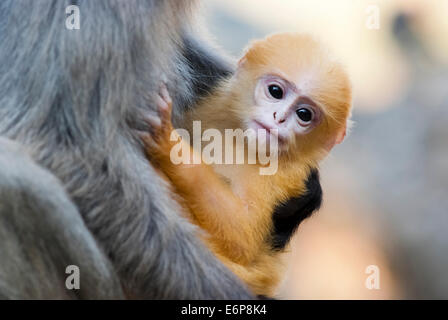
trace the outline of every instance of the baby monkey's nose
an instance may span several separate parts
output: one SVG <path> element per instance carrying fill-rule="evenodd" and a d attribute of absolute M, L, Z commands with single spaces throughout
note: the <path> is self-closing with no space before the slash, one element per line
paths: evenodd
<path fill-rule="evenodd" d="M 278 112 L 274 112 L 273 114 L 274 120 L 275 120 L 279 123 L 281 123 L 285 122 L 285 118 L 283 118 L 279 120 L 276 119 L 277 113 Z"/>

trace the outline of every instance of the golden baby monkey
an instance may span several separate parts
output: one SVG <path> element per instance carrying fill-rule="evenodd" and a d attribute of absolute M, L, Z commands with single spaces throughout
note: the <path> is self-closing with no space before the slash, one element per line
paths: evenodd
<path fill-rule="evenodd" d="M 280 279 L 281 271 L 280 253 L 273 249 L 270 241 L 273 225 L 272 213 L 276 205 L 305 192 L 305 181 L 309 174 L 328 153 L 334 145 L 343 141 L 351 109 L 351 86 L 349 78 L 344 69 L 319 43 L 309 36 L 289 33 L 275 35 L 253 43 L 239 62 L 235 74 L 222 82 L 214 92 L 201 100 L 196 108 L 186 116 L 183 126 L 191 131 L 193 121 L 201 121 L 202 130 L 213 128 L 224 134 L 225 129 L 253 129 L 258 133 L 244 141 L 244 148 L 253 139 L 258 140 L 259 144 L 271 145 L 278 140 L 278 170 L 273 175 L 261 175 L 259 169 L 263 166 L 258 157 L 255 164 L 222 164 L 188 163 L 174 164 L 170 159 L 170 151 L 179 142 L 170 140 L 173 129 L 171 122 L 171 102 L 167 89 L 163 85 L 158 101 L 160 119 L 148 118 L 152 131 L 142 136 L 149 159 L 165 175 L 182 199 L 191 220 L 207 232 L 202 237 L 212 251 L 257 294 L 271 296 Z M 262 141 L 261 133 L 266 133 L 266 138 Z"/>

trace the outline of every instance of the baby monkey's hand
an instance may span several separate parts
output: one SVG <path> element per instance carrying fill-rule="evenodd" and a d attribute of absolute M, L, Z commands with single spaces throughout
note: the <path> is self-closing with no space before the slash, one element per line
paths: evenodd
<path fill-rule="evenodd" d="M 156 103 L 158 114 L 158 116 L 148 115 L 144 118 L 150 128 L 150 132 L 141 133 L 141 138 L 144 144 L 146 152 L 150 160 L 160 162 L 166 161 L 169 158 L 171 149 L 175 142 L 170 140 L 172 132 L 176 132 L 172 125 L 171 119 L 172 109 L 172 101 L 165 84 L 162 84 L 156 99 Z"/>

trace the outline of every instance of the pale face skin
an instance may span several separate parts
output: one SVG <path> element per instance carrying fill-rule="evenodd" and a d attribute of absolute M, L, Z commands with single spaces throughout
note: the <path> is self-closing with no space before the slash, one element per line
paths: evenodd
<path fill-rule="evenodd" d="M 307 94 L 310 89 L 311 79 L 302 76 L 299 81 L 291 81 L 276 73 L 264 75 L 258 79 L 255 87 L 254 98 L 255 104 L 250 119 L 246 120 L 247 128 L 255 130 L 258 134 L 260 130 L 266 130 L 267 143 L 273 137 L 278 138 L 279 151 L 287 151 L 292 140 L 311 132 L 314 128 L 318 126 L 324 116 L 324 112 Z M 326 148 L 329 152 L 334 145 L 342 142 L 345 135 L 345 129 L 344 132 L 337 136 L 332 142 L 330 140 Z M 256 136 L 261 139 L 260 135 Z"/>

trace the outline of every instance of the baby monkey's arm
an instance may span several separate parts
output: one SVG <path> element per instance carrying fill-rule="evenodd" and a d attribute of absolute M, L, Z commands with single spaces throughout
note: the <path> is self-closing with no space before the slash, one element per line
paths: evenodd
<path fill-rule="evenodd" d="M 198 225 L 209 232 L 214 250 L 236 262 L 242 264 L 250 263 L 256 254 L 262 242 L 253 230 L 257 230 L 257 215 L 250 215 L 247 205 L 218 177 L 211 167 L 203 163 L 197 164 L 174 164 L 170 158 L 170 152 L 173 146 L 179 142 L 180 137 L 173 127 L 171 121 L 172 102 L 165 85 L 160 88 L 160 94 L 157 99 L 159 118 L 147 116 L 146 120 L 150 126 L 152 132 L 143 134 L 142 139 L 144 143 L 149 160 L 169 178 L 176 190 L 184 199 Z M 194 151 L 188 142 L 183 141 L 180 143 L 185 143 L 185 148 L 190 148 L 191 156 Z M 171 133 L 176 137 L 178 141 L 171 141 Z"/>

